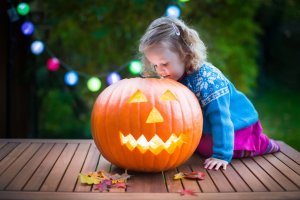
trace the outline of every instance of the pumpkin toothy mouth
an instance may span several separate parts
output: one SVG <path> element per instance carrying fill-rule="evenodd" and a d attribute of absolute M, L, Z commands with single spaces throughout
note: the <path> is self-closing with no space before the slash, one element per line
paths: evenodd
<path fill-rule="evenodd" d="M 128 149 L 132 151 L 133 149 L 138 148 L 138 149 L 141 153 L 145 153 L 149 149 L 152 153 L 156 155 L 160 153 L 160 152 L 164 150 L 171 154 L 174 152 L 177 147 L 181 147 L 182 144 L 186 142 L 188 138 L 185 134 L 181 134 L 177 136 L 173 133 L 165 143 L 156 133 L 149 142 L 144 135 L 141 135 L 137 140 L 130 134 L 129 133 L 126 137 L 121 131 L 120 134 L 120 140 L 122 145 L 126 145 Z"/>

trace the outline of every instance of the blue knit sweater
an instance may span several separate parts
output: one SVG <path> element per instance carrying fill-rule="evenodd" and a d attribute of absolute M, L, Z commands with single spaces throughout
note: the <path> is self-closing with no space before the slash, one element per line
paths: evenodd
<path fill-rule="evenodd" d="M 209 63 L 204 63 L 198 70 L 191 74 L 187 75 L 180 80 L 180 82 L 188 87 L 197 97 L 202 108 L 204 121 L 203 124 L 203 134 L 211 134 L 213 141 L 213 155 L 212 157 L 224 160 L 230 162 L 233 156 L 234 142 L 234 131 L 247 127 L 258 121 L 258 114 L 253 105 L 245 95 L 236 89 L 232 83 L 223 75 L 221 71 Z"/>

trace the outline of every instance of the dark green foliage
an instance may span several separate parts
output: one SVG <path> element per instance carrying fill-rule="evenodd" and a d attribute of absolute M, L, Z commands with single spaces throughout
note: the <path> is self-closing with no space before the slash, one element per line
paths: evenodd
<path fill-rule="evenodd" d="M 278 140 L 283 141 L 299 151 L 300 149 L 300 139 L 299 135 L 300 129 L 299 125 L 300 117 L 300 107 L 297 105 L 300 101 L 300 94 L 292 90 L 288 90 L 283 88 L 278 87 L 275 89 L 266 89 L 263 94 L 253 99 L 253 102 L 257 109 L 259 113 L 260 117 L 265 133 L 272 138 Z"/>
<path fill-rule="evenodd" d="M 246 1 L 236 0 L 203 0 L 199 1 L 193 0 L 187 3 L 180 3 L 176 1 L 144 0 L 115 0 L 109 1 L 75 0 L 69 1 L 49 0 L 33 1 L 33 8 L 43 13 L 44 19 L 37 27 L 37 33 L 53 53 L 65 63 L 89 75 L 102 75 L 102 89 L 107 86 L 105 82 L 107 72 L 116 70 L 120 66 L 126 65 L 131 60 L 137 58 L 139 40 L 150 23 L 155 19 L 164 15 L 167 5 L 175 3 L 181 7 L 181 18 L 189 25 L 196 29 L 208 48 L 208 60 L 221 69 L 238 88 L 248 94 L 255 88 L 257 75 L 257 54 L 259 53 L 257 36 L 263 34 L 259 24 L 254 19 L 263 1 L 257 0 Z M 40 137 L 56 137 L 79 138 L 90 137 L 90 127 L 89 123 L 91 109 L 99 93 L 91 93 L 86 86 L 87 78 L 81 77 L 78 85 L 73 88 L 65 86 L 63 81 L 64 69 L 60 69 L 59 72 L 47 72 L 44 65 L 48 57 L 44 55 L 38 58 L 38 69 L 36 75 L 38 80 L 39 124 Z M 123 78 L 132 77 L 126 68 L 120 72 Z"/>

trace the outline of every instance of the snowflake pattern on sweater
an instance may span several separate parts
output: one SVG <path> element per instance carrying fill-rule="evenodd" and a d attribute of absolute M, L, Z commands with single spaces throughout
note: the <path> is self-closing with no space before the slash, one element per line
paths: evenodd
<path fill-rule="evenodd" d="M 206 106 L 208 104 L 212 101 L 224 95 L 229 93 L 228 85 L 228 81 L 220 71 L 219 69 L 208 63 L 206 63 L 200 67 L 200 72 L 195 74 L 196 77 L 192 79 L 192 82 L 188 84 L 188 87 L 193 90 L 198 98 L 199 100 L 201 96 L 201 100 L 200 102 L 202 107 Z M 192 88 L 192 85 L 196 87 Z"/>

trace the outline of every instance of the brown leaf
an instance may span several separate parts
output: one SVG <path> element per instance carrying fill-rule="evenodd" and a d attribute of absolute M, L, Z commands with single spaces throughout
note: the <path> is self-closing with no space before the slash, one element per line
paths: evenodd
<path fill-rule="evenodd" d="M 197 172 L 190 172 L 184 173 L 184 178 L 193 179 L 204 180 L 205 174 L 199 171 L 195 171 Z"/>

